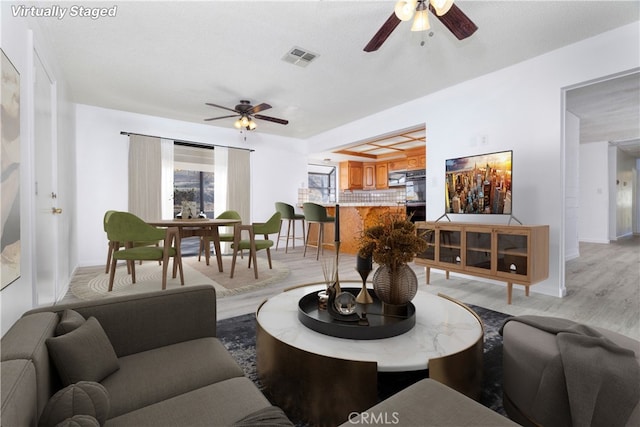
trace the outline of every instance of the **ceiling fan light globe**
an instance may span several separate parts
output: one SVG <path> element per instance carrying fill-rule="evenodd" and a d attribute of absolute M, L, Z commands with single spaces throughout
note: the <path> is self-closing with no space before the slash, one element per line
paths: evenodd
<path fill-rule="evenodd" d="M 445 14 L 449 11 L 453 4 L 454 0 L 430 0 L 430 4 L 432 5 L 435 10 L 437 16 L 441 16 Z"/>
<path fill-rule="evenodd" d="M 256 123 L 252 120 L 250 120 L 247 127 L 248 130 L 253 130 L 257 127 Z"/>
<path fill-rule="evenodd" d="M 238 119 L 234 122 L 234 127 L 238 129 L 240 129 L 242 126 L 241 121 L 242 120 Z"/>
<path fill-rule="evenodd" d="M 415 15 L 411 29 L 411 31 L 426 31 L 430 29 L 428 14 L 428 9 L 418 10 Z"/>
<path fill-rule="evenodd" d="M 249 124 L 249 120 L 246 116 L 242 116 L 241 120 L 240 118 L 240 123 L 242 127 L 247 127 Z"/>
<path fill-rule="evenodd" d="M 415 1 L 400 0 L 396 3 L 394 11 L 398 19 L 402 21 L 406 21 L 410 20 L 413 16 L 415 11 Z"/>

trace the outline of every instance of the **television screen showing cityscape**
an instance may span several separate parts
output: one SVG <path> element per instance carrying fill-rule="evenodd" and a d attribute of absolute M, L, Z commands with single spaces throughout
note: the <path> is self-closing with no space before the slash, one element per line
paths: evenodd
<path fill-rule="evenodd" d="M 445 183 L 445 212 L 457 214 L 512 214 L 512 151 L 499 152 L 477 155 L 446 160 Z"/>

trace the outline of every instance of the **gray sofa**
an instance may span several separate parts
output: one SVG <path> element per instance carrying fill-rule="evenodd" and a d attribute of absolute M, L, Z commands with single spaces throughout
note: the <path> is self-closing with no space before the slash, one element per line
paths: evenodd
<path fill-rule="evenodd" d="M 272 416 L 278 425 L 291 425 L 289 421 L 278 416 L 277 411 L 249 379 L 216 337 L 216 293 L 211 286 L 196 286 L 179 289 L 41 308 L 25 313 L 1 339 L 2 426 L 71 425 L 142 426 L 177 425 L 202 426 L 247 425 Z M 89 407 L 89 417 L 72 418 L 76 423 L 69 423 L 70 417 L 83 404 Z M 66 330 L 69 319 L 80 322 Z M 62 409 L 59 402 L 71 398 Z M 58 424 L 61 412 L 67 418 Z"/>

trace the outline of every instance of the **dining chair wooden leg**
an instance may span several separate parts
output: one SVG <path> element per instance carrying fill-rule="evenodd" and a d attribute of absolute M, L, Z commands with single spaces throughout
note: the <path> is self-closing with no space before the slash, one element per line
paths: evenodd
<path fill-rule="evenodd" d="M 290 219 L 288 221 L 287 231 L 286 246 L 285 253 L 288 253 L 288 244 L 290 239 L 291 229 L 292 225 L 294 225 L 295 221 Z M 293 232 L 294 240 L 295 238 L 295 225 L 293 228 Z M 293 246 L 294 248 L 295 246 L 295 240 L 294 241 Z"/>
<path fill-rule="evenodd" d="M 136 284 L 135 267 L 135 261 L 128 261 L 129 264 L 130 262 L 130 270 L 132 278 L 132 283 Z"/>
<path fill-rule="evenodd" d="M 268 261 L 269 269 L 272 269 L 272 261 L 270 252 L 270 248 L 267 248 L 266 250 Z"/>
<path fill-rule="evenodd" d="M 280 225 L 280 230 L 279 228 L 276 244 L 276 252 L 278 249 L 279 243 L 281 235 L 281 231 L 284 219 L 283 221 L 281 218 Z M 286 250 L 285 248 L 285 252 L 286 254 Z"/>
<path fill-rule="evenodd" d="M 110 269 L 109 283 L 108 290 L 110 293 L 113 289 L 113 286 L 115 274 L 116 267 L 117 261 L 114 259 L 112 259 Z"/>
<path fill-rule="evenodd" d="M 316 260 L 319 260 L 319 256 L 322 248 L 322 254 L 323 252 L 323 247 L 322 243 L 324 238 L 324 223 L 320 222 L 319 224 L 318 239 L 318 244 L 317 249 Z"/>

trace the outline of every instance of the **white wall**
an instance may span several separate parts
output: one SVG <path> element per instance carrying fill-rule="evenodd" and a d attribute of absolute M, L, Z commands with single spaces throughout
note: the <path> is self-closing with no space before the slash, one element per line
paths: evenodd
<path fill-rule="evenodd" d="M 514 150 L 513 171 L 514 215 L 525 224 L 548 224 L 550 228 L 550 274 L 548 279 L 532 287 L 532 291 L 557 296 L 564 295 L 564 152 L 562 126 L 563 107 L 562 89 L 573 85 L 640 66 L 639 24 L 635 23 L 484 76 L 474 79 L 327 132 L 310 139 L 310 143 L 319 150 L 424 123 L 427 133 L 427 217 L 432 220 L 437 219 L 444 211 L 444 162 L 448 158 L 510 149 Z M 506 222 L 507 218 L 491 216 L 467 216 L 453 215 L 452 220 L 459 221 Z M 481 145 L 478 141 L 481 135 L 487 136 L 486 144 Z"/>
<path fill-rule="evenodd" d="M 37 263 L 35 247 L 36 243 L 35 226 L 35 186 L 33 125 L 34 121 L 33 76 L 33 50 L 36 45 L 38 52 L 49 65 L 56 88 L 55 110 L 57 114 L 54 118 L 54 142 L 57 163 L 54 169 L 57 185 L 56 192 L 60 197 L 56 204 L 63 209 L 63 215 L 56 217 L 59 255 L 56 267 L 57 289 L 50 292 L 58 295 L 64 292 L 77 261 L 76 247 L 72 243 L 75 237 L 74 216 L 76 211 L 75 182 L 74 123 L 75 115 L 73 106 L 68 99 L 66 82 L 62 79 L 56 59 L 50 54 L 51 50 L 46 37 L 42 36 L 36 20 L 13 17 L 10 2 L 0 2 L 0 42 L 3 50 L 20 74 L 21 134 L 20 192 L 21 238 L 21 277 L 0 292 L 1 313 L 0 318 L 0 328 L 3 335 L 24 311 L 33 308 L 35 301 L 35 270 Z"/>
<path fill-rule="evenodd" d="M 127 211 L 128 197 L 128 174 L 127 170 L 128 154 L 128 137 L 119 133 L 123 131 L 197 142 L 205 144 L 230 146 L 255 150 L 251 155 L 252 195 L 252 207 L 251 218 L 242 219 L 246 222 L 267 220 L 275 211 L 275 201 L 296 202 L 299 183 L 306 180 L 306 144 L 300 140 L 269 135 L 258 132 L 249 134 L 246 142 L 241 138 L 239 132 L 233 128 L 222 128 L 203 124 L 184 122 L 84 105 L 77 105 L 77 128 L 76 133 L 77 149 L 77 195 L 79 208 L 78 221 L 78 266 L 98 265 L 105 262 L 107 242 L 102 224 L 104 212 L 111 209 Z"/>
<path fill-rule="evenodd" d="M 579 192 L 580 208 L 578 227 L 579 241 L 594 243 L 609 243 L 609 191 L 609 147 L 607 142 L 580 144 L 579 151 L 580 177 L 580 188 Z"/>

